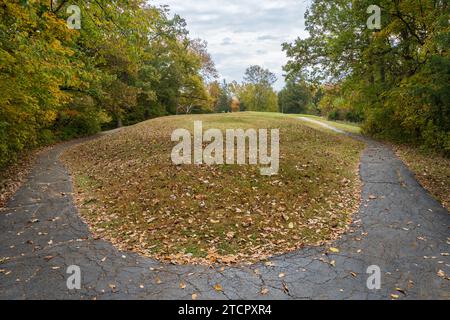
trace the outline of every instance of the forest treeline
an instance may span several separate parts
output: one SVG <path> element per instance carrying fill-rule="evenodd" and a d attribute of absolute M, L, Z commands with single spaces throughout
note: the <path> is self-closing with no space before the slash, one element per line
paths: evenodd
<path fill-rule="evenodd" d="M 0 0 L 0 112 L 0 168 L 4 167 L 17 159 L 22 152 L 63 140 L 95 134 L 101 130 L 132 124 L 159 116 L 192 113 L 229 112 L 233 107 L 239 110 L 278 111 L 277 95 L 272 86 L 276 79 L 273 73 L 258 66 L 251 66 L 247 69 L 244 82 L 220 83 L 215 65 L 207 50 L 207 43 L 203 40 L 190 38 L 185 22 L 180 16 L 171 14 L 167 6 L 154 7 L 143 0 L 73 0 L 69 1 L 31 0 Z M 72 5 L 79 7 L 80 29 L 69 28 L 75 21 L 70 18 L 75 12 Z"/>
<path fill-rule="evenodd" d="M 321 114 L 331 119 L 362 122 L 365 133 L 379 137 L 418 145 L 450 156 L 450 45 L 448 0 L 312 1 L 305 16 L 309 37 L 282 45 L 289 59 L 285 67 L 287 85 L 278 93 L 272 88 L 278 78 L 270 71 L 259 66 L 248 66 L 242 82 L 221 82 L 205 41 L 191 38 L 184 20 L 178 15 L 171 15 L 167 6 L 155 7 L 142 0 L 73 0 L 69 1 L 31 0 L 0 0 L 0 168 L 12 162 L 25 150 L 62 140 L 93 134 L 103 129 L 132 124 L 163 115 L 194 113 L 227 112 L 231 110 Z M 367 27 L 367 7 L 375 4 L 381 8 L 381 28 L 373 31 Z M 67 21 L 71 13 L 66 10 L 71 4 L 80 7 L 81 29 L 69 29 Z"/>
<path fill-rule="evenodd" d="M 450 155 L 450 66 L 449 51 L 450 45 L 449 0 L 365 0 L 355 1 L 343 0 L 327 1 L 313 0 L 305 16 L 306 28 L 311 36 L 282 45 L 289 59 L 285 69 L 289 81 L 296 83 L 307 82 L 313 90 L 319 112 L 334 119 L 362 121 L 364 130 L 368 134 L 379 137 L 412 144 Z M 367 23 L 372 13 L 367 9 L 376 4 L 381 10 L 381 24 L 378 30 L 369 28 Z"/>
<path fill-rule="evenodd" d="M 47 0 L 22 1 L 0 0 L 0 154 L 0 167 L 14 160 L 21 151 L 60 140 L 97 133 L 100 129 L 135 123 L 153 117 L 181 112 L 193 106 L 207 110 L 212 107 L 207 88 L 207 82 L 217 77 L 217 72 L 202 40 L 190 38 L 184 20 L 177 15 L 170 16 L 167 8 L 151 6 L 140 0 L 51 1 Z M 67 10 L 70 4 L 80 7 L 81 29 L 69 29 L 67 21 L 72 12 Z"/>

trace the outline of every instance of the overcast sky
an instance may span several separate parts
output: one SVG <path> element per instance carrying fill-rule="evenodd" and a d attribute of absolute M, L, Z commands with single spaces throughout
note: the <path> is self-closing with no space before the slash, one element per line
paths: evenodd
<path fill-rule="evenodd" d="M 208 42 L 208 49 L 212 56 L 220 75 L 228 81 L 234 80 L 241 82 L 246 68 L 251 65 L 257 64 L 269 69 L 276 74 L 279 79 L 275 85 L 276 90 L 280 90 L 284 84 L 282 67 L 287 60 L 285 54 L 280 47 L 283 42 L 290 42 L 299 37 L 308 36 L 304 29 L 304 15 L 309 0 L 149 0 L 151 4 L 158 5 L 165 4 L 170 6 L 172 13 L 176 13 L 186 20 L 192 38 L 200 38 Z"/>

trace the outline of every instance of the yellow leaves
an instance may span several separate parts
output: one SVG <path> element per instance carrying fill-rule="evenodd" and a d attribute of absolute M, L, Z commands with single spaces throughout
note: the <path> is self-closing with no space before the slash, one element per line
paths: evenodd
<path fill-rule="evenodd" d="M 219 292 L 222 292 L 223 290 L 222 286 L 220 286 L 222 285 L 218 283 L 214 285 L 214 289 Z"/>
<path fill-rule="evenodd" d="M 395 294 L 391 294 L 391 296 L 390 294 L 391 298 L 397 300 L 395 299 L 399 299 L 399 295 Z"/>
<path fill-rule="evenodd" d="M 194 293 L 191 295 L 192 300 L 197 300 L 198 298 L 198 294 Z"/>
<path fill-rule="evenodd" d="M 341 251 L 339 249 L 332 247 L 330 247 L 329 250 L 331 253 L 338 253 Z"/>
<path fill-rule="evenodd" d="M 185 289 L 186 288 L 186 284 L 184 282 L 180 282 L 179 286 L 181 290 L 182 289 Z"/>
<path fill-rule="evenodd" d="M 267 288 L 262 288 L 260 292 L 261 295 L 267 295 L 269 291 Z"/>
<path fill-rule="evenodd" d="M 56 111 L 52 110 L 47 110 L 42 113 L 42 117 L 43 121 L 44 121 L 49 124 L 56 120 L 58 113 Z"/>
<path fill-rule="evenodd" d="M 403 294 L 404 295 L 406 295 L 406 293 L 404 289 L 398 287 L 396 288 L 395 289 L 395 290 Z"/>

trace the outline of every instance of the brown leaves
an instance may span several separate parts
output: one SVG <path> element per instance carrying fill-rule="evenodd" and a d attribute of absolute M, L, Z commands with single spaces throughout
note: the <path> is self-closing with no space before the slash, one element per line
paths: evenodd
<path fill-rule="evenodd" d="M 358 152 L 363 147 L 348 138 L 333 146 L 334 152 L 329 151 L 329 137 L 311 132 L 295 121 L 267 119 L 262 115 L 257 124 L 263 126 L 280 124 L 284 129 L 288 121 L 293 130 L 285 130 L 286 141 L 303 141 L 295 145 L 282 142 L 282 161 L 280 173 L 277 177 L 261 177 L 258 168 L 253 166 L 174 166 L 169 159 L 173 145 L 169 139 L 173 129 L 192 125 L 191 119 L 179 118 L 153 120 L 141 126 L 125 129 L 115 135 L 71 148 L 63 156 L 74 176 L 76 183 L 77 201 L 81 214 L 98 237 L 110 241 L 120 249 L 132 251 L 173 264 L 221 264 L 226 265 L 262 261 L 271 256 L 296 250 L 306 245 L 321 245 L 340 236 L 346 229 L 351 214 L 359 205 Z M 208 117 L 208 125 L 224 128 L 233 123 L 232 117 L 225 124 L 220 116 L 212 115 Z M 254 116 L 242 115 L 235 119 L 236 124 L 247 123 L 255 126 Z"/>
<path fill-rule="evenodd" d="M 290 293 L 288 285 L 283 281 L 282 283 L 283 291 L 287 294 L 289 294 Z"/>
<path fill-rule="evenodd" d="M 40 149 L 21 155 L 13 164 L 3 169 L 0 173 L 0 208 L 4 207 L 11 196 L 15 194 L 22 184 L 26 179 L 32 168 L 35 162 L 37 155 L 45 149 Z"/>
<path fill-rule="evenodd" d="M 438 270 L 437 275 L 441 278 L 446 280 L 450 280 L 450 277 L 446 275 L 444 271 L 442 270 Z"/>
<path fill-rule="evenodd" d="M 113 293 L 117 292 L 117 288 L 115 284 L 109 284 L 108 286 L 111 290 Z"/>

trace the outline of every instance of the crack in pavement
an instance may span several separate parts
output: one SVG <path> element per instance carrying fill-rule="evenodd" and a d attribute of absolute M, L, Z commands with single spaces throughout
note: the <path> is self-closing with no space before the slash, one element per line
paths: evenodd
<path fill-rule="evenodd" d="M 58 145 L 40 156 L 28 180 L 0 212 L 0 299 L 189 299 L 194 292 L 201 299 L 317 299 L 388 299 L 400 287 L 405 293 L 401 299 L 450 299 L 450 281 L 438 276 L 440 269 L 446 276 L 450 274 L 450 257 L 441 254 L 449 252 L 450 214 L 420 186 L 406 167 L 387 146 L 360 136 L 350 135 L 368 144 L 361 158 L 360 173 L 363 184 L 361 206 L 349 231 L 332 245 L 340 249 L 339 253 L 328 254 L 325 247 L 311 247 L 271 258 L 272 266 L 262 262 L 249 266 L 228 266 L 223 269 L 200 266 L 166 264 L 128 252 L 121 252 L 107 241 L 93 239 L 73 204 L 71 178 L 57 157 L 69 146 L 85 140 L 80 140 Z M 68 290 L 66 269 L 70 264 L 81 267 L 82 290 Z M 368 276 L 366 269 L 372 265 L 378 265 L 382 272 L 382 286 L 380 290 L 368 290 L 366 283 Z M 212 288 L 217 282 L 223 287 L 222 292 Z M 260 288 L 267 288 L 268 292 L 262 296 Z M 179 287 L 181 281 L 187 284 L 186 288 Z M 376 199 L 368 199 L 372 195 L 376 195 Z M 279 278 L 280 273 L 286 274 L 283 278 Z M 38 219 L 30 225 L 31 219 Z"/>

